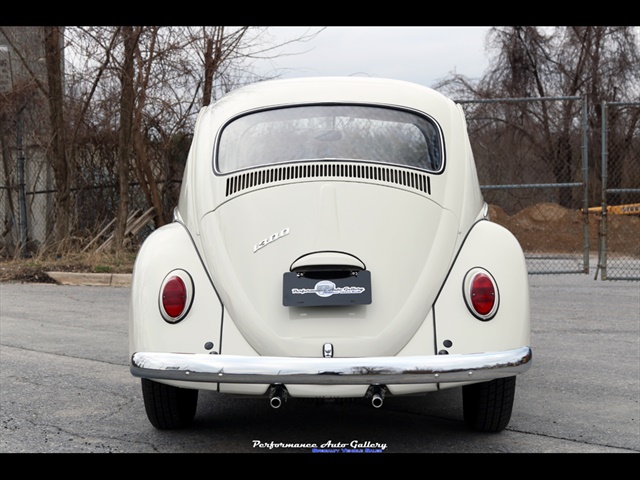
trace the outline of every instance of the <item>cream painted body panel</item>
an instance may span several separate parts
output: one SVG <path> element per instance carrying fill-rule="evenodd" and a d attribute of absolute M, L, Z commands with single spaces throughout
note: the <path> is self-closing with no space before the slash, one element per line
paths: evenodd
<path fill-rule="evenodd" d="M 205 258 L 223 302 L 245 338 L 260 355 L 321 356 L 323 343 L 333 343 L 335 356 L 382 356 L 398 354 L 424 321 L 440 287 L 435 278 L 444 278 L 451 261 L 457 234 L 457 223 L 453 215 L 425 197 L 398 189 L 350 182 L 310 182 L 262 189 L 236 198 L 203 218 L 201 230 Z M 310 307 L 285 307 L 282 303 L 282 276 L 299 256 L 316 251 L 341 251 L 361 259 L 372 274 L 372 305 L 324 308 Z M 262 238 L 287 227 L 289 233 L 254 253 L 254 245 Z M 223 353 L 236 353 L 225 343 Z"/>
<path fill-rule="evenodd" d="M 222 305 L 216 293 L 187 231 L 181 224 L 175 222 L 154 231 L 144 242 L 138 254 L 134 268 L 132 284 L 129 320 L 129 349 L 131 355 L 136 351 L 156 351 L 202 353 L 209 353 L 204 344 L 211 342 L 214 349 L 219 349 L 221 341 L 220 336 L 223 314 Z M 177 324 L 171 324 L 165 321 L 160 314 L 159 303 L 160 286 L 167 275 L 175 269 L 181 269 L 189 273 L 195 286 L 195 292 L 193 304 L 186 318 Z"/>
<path fill-rule="evenodd" d="M 513 234 L 498 224 L 484 220 L 478 222 L 471 230 L 466 239 L 434 307 L 438 349 L 444 349 L 450 354 L 508 350 L 530 344 L 530 312 L 528 279 L 525 261 L 521 248 Z M 499 306 L 496 316 L 488 321 L 480 321 L 470 313 L 463 296 L 462 286 L 466 272 L 479 266 L 487 270 L 496 279 L 499 295 Z M 453 342 L 451 347 L 444 347 L 445 340 Z"/>
<path fill-rule="evenodd" d="M 466 232 L 482 206 L 483 201 L 475 173 L 475 166 L 466 131 L 466 122 L 461 107 L 436 91 L 410 83 L 382 79 L 342 78 L 323 78 L 292 81 L 282 80 L 245 87 L 228 95 L 215 104 L 204 108 L 200 112 L 183 182 L 179 206 L 180 214 L 190 231 L 199 234 L 201 218 L 230 199 L 226 195 L 226 179 L 233 175 L 215 175 L 213 165 L 217 139 L 223 127 L 230 118 L 262 108 L 291 105 L 346 102 L 380 106 L 391 106 L 421 112 L 435 119 L 442 131 L 446 142 L 445 168 L 442 174 L 430 175 L 433 187 L 430 199 L 454 213 Z"/>

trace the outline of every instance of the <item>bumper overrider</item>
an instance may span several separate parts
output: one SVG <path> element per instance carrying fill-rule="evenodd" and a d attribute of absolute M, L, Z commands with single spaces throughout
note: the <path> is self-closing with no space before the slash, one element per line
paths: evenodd
<path fill-rule="evenodd" d="M 137 352 L 132 355 L 130 370 L 134 376 L 152 379 L 215 383 L 270 384 L 352 385 L 450 383 L 488 381 L 496 378 L 507 377 L 525 372 L 531 366 L 532 352 L 530 347 L 522 347 L 513 350 L 468 354 L 456 354 L 432 356 L 328 358 L 277 357 L 145 352 Z"/>

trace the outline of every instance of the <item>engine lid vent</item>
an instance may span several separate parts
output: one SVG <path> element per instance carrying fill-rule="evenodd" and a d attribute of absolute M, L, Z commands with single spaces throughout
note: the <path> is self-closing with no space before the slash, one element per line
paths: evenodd
<path fill-rule="evenodd" d="M 253 170 L 238 174 L 229 176 L 226 183 L 226 197 L 230 196 L 245 190 L 269 184 L 292 181 L 311 180 L 322 178 L 333 179 L 355 179 L 399 185 L 417 190 L 430 195 L 431 193 L 430 179 L 429 175 L 410 169 L 405 169 L 379 165 L 328 162 L 279 166 Z"/>

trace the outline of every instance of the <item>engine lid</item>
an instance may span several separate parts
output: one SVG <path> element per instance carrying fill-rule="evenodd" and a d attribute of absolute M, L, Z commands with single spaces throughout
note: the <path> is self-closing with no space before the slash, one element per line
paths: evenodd
<path fill-rule="evenodd" d="M 332 343 L 336 357 L 396 355 L 424 322 L 451 264 L 458 233 L 457 221 L 454 215 L 424 195 L 400 188 L 348 181 L 290 183 L 251 191 L 237 196 L 203 216 L 201 223 L 202 254 L 220 296 L 235 325 L 259 355 L 322 356 L 322 345 Z M 370 301 L 323 306 L 288 306 L 283 303 L 284 276 L 312 272 L 316 283 L 324 280 L 335 282 L 336 271 L 350 280 L 338 288 L 369 288 Z M 345 273 L 362 275 L 363 283 L 356 284 Z"/>

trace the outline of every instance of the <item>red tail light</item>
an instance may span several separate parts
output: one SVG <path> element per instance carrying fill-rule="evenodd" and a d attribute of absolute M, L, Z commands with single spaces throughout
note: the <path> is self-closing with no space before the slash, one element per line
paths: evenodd
<path fill-rule="evenodd" d="M 478 274 L 473 278 L 471 286 L 471 298 L 473 307 L 475 311 L 482 315 L 486 315 L 490 313 L 494 306 L 495 302 L 495 290 L 491 280 L 486 274 Z"/>
<path fill-rule="evenodd" d="M 468 272 L 465 278 L 464 287 L 465 300 L 471 312 L 478 318 L 482 320 L 489 320 L 494 316 L 498 308 L 499 299 L 497 286 L 495 281 L 491 275 L 483 269 L 475 268 Z"/>
<path fill-rule="evenodd" d="M 179 317 L 185 309 L 187 297 L 187 293 L 185 285 L 181 278 L 177 276 L 172 276 L 165 285 L 162 294 L 162 302 L 164 309 L 169 316 L 173 318 Z"/>
<path fill-rule="evenodd" d="M 163 282 L 160 291 L 160 310 L 164 319 L 169 322 L 174 323 L 184 318 L 190 307 L 193 296 L 193 286 L 191 278 L 185 271 L 177 270 L 170 273 Z"/>

